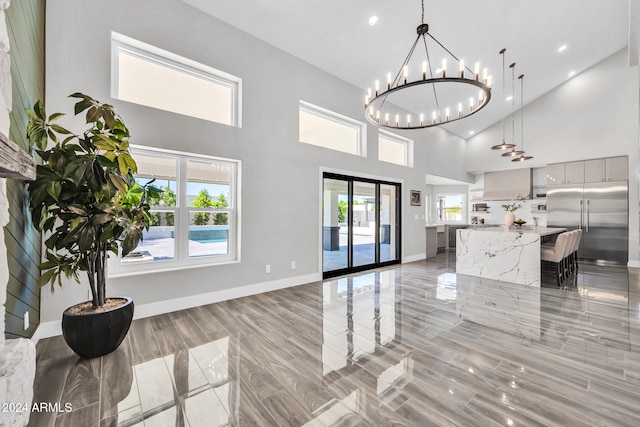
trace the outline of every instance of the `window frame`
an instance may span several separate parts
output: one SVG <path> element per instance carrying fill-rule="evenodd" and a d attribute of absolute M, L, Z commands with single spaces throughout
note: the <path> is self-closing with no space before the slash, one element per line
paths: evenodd
<path fill-rule="evenodd" d="M 349 127 L 356 130 L 356 153 L 340 150 L 322 145 L 319 145 L 306 142 L 300 140 L 300 120 L 298 123 L 298 138 L 299 142 L 308 145 L 322 148 L 347 154 L 363 157 L 367 157 L 367 128 L 366 124 L 330 110 L 318 106 L 299 99 L 298 120 L 299 120 L 300 112 L 304 112 L 333 122 L 337 124 Z"/>
<path fill-rule="evenodd" d="M 414 167 L 413 157 L 414 141 L 411 139 L 403 137 L 382 129 L 378 129 L 378 160 L 384 162 L 412 168 Z M 380 138 L 382 137 L 405 146 L 404 155 L 404 163 L 402 164 L 386 160 L 380 158 Z"/>
<path fill-rule="evenodd" d="M 238 77 L 182 56 L 112 31 L 111 36 L 111 96 L 115 99 L 140 105 L 150 108 L 155 108 L 172 113 L 220 124 L 241 128 L 242 124 L 241 104 L 242 96 L 242 79 Z M 119 55 L 120 51 L 143 60 L 187 74 L 192 75 L 231 88 L 231 123 L 224 123 L 213 120 L 191 116 L 187 114 L 170 111 L 160 108 L 121 99 L 118 92 L 119 84 Z"/>
<path fill-rule="evenodd" d="M 240 262 L 240 210 L 241 176 L 242 162 L 238 160 L 205 155 L 132 145 L 131 152 L 134 159 L 137 154 L 150 156 L 176 159 L 176 207 L 152 207 L 150 212 L 164 212 L 171 211 L 175 213 L 174 226 L 174 258 L 170 260 L 155 261 L 126 264 L 121 262 L 121 255 L 109 257 L 109 277 L 117 277 L 199 267 L 205 267 Z M 228 206 L 221 208 L 196 208 L 187 205 L 187 165 L 189 161 L 201 162 L 206 161 L 228 165 L 232 167 L 231 178 L 229 188 Z M 190 216 L 191 212 L 228 213 L 229 237 L 228 241 L 229 249 L 227 255 L 209 255 L 194 257 L 189 257 L 189 238 Z"/>
<path fill-rule="evenodd" d="M 467 194 L 463 193 L 453 192 L 448 193 L 437 193 L 435 197 L 435 204 L 436 222 L 441 223 L 448 223 L 452 224 L 463 223 L 466 221 L 466 206 L 468 201 L 467 198 Z M 440 197 L 447 197 L 449 196 L 455 196 L 461 198 L 461 218 L 459 221 L 453 220 L 449 220 L 441 219 L 440 212 L 439 201 Z"/>

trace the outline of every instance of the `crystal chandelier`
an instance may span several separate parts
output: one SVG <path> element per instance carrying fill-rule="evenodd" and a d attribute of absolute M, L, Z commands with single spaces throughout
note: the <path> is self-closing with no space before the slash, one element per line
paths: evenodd
<path fill-rule="evenodd" d="M 484 108 L 491 98 L 491 79 L 485 67 L 480 74 L 480 64 L 476 63 L 473 70 L 466 66 L 464 60 L 457 57 L 429 33 L 429 25 L 424 22 L 424 0 L 422 0 L 422 22 L 417 28 L 417 36 L 406 58 L 393 79 L 391 73 L 387 74 L 386 88 L 382 88 L 379 80 L 375 81 L 374 89 L 369 88 L 365 98 L 365 116 L 370 123 L 381 127 L 399 129 L 417 129 L 433 127 L 453 122 L 468 117 Z M 429 39 L 436 43 L 457 64 L 456 71 L 451 72 L 447 68 L 447 58 L 443 59 L 441 68 L 433 71 L 428 44 Z M 419 42 L 424 46 L 425 54 L 421 74 L 414 81 L 410 76 L 410 65 L 420 67 L 411 59 Z M 478 95 L 469 97 L 468 101 L 461 101 L 477 91 Z"/>

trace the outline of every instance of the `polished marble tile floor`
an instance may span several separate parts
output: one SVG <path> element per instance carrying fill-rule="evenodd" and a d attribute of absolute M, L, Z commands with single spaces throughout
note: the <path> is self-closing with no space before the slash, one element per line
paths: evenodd
<path fill-rule="evenodd" d="M 31 426 L 339 426 L 640 426 L 640 278 L 625 268 L 582 265 L 573 286 L 558 289 L 550 274 L 541 289 L 456 275 L 453 254 L 445 253 L 430 260 L 382 269 L 134 321 L 127 339 L 117 351 L 100 359 L 82 360 L 69 351 L 60 336 L 39 341 L 34 401 L 70 403 L 74 409 L 67 413 L 32 413 Z"/>

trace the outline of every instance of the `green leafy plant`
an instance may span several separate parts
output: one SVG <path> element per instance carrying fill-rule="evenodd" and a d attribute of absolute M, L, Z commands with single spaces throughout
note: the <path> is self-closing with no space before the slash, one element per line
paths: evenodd
<path fill-rule="evenodd" d="M 210 208 L 213 204 L 212 199 L 207 189 L 203 188 L 195 198 L 193 202 L 193 207 L 198 208 Z M 194 215 L 194 225 L 205 225 L 209 222 L 211 214 L 207 212 L 195 212 Z"/>
<path fill-rule="evenodd" d="M 214 223 L 217 225 L 228 225 L 228 213 L 214 213 Z M 213 206 L 217 208 L 223 208 L 228 207 L 228 203 L 223 193 L 220 193 L 216 202 L 213 202 Z"/>
<path fill-rule="evenodd" d="M 40 286 L 50 283 L 53 292 L 56 283 L 61 286 L 63 277 L 80 282 L 80 272 L 87 273 L 94 309 L 104 305 L 106 298 L 106 266 L 109 253 L 127 255 L 142 241 L 143 230 L 148 230 L 151 219 L 149 213 L 150 205 L 160 197 L 161 191 L 150 183 L 142 186 L 135 182 L 134 177 L 138 167 L 129 152 L 129 131 L 111 105 L 101 103 L 83 93 L 74 93 L 69 97 L 78 99 L 74 110 L 76 115 L 84 113 L 87 127 L 82 134 L 76 135 L 55 122 L 64 114 L 55 113 L 47 117 L 43 104 L 39 100 L 32 110 L 27 111 L 28 121 L 27 134 L 31 148 L 42 161 L 37 167 L 36 180 L 28 184 L 30 208 L 34 224 L 45 233 L 45 262 L 38 266 L 42 271 Z"/>

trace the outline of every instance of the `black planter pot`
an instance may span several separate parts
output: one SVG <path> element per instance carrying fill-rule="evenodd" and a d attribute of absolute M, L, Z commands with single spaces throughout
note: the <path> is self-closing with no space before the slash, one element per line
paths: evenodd
<path fill-rule="evenodd" d="M 132 321 L 134 310 L 134 303 L 130 297 L 115 297 L 107 299 L 119 299 L 126 300 L 125 304 L 108 311 L 84 314 L 73 314 L 69 313 L 73 306 L 65 310 L 63 314 L 62 325 L 63 336 L 70 348 L 81 357 L 89 359 L 103 356 L 112 352 L 117 349 L 124 339 L 128 331 Z"/>

